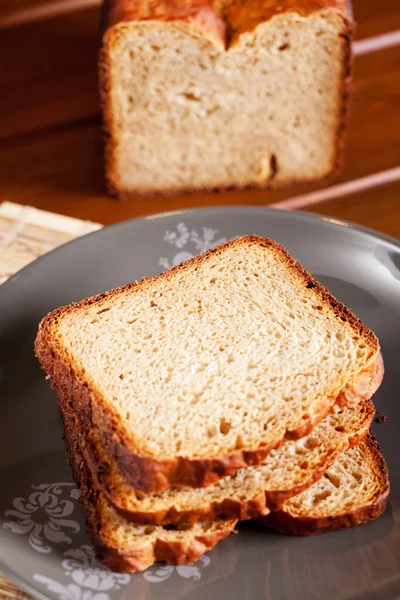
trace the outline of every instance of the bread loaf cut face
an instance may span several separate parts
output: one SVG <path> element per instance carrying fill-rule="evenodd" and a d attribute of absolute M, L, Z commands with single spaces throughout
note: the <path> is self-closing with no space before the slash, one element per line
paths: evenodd
<path fill-rule="evenodd" d="M 316 2 L 239 2 L 181 3 L 181 8 L 172 11 L 171 3 L 161 2 L 145 11 L 139 2 L 136 9 L 120 0 L 106 18 L 110 26 L 104 36 L 100 67 L 103 110 L 107 139 L 107 177 L 111 190 L 120 195 L 159 193 L 233 187 L 265 187 L 299 181 L 313 181 L 325 178 L 337 167 L 340 156 L 347 101 L 347 80 L 349 75 L 351 22 L 344 3 L 335 0 Z"/>

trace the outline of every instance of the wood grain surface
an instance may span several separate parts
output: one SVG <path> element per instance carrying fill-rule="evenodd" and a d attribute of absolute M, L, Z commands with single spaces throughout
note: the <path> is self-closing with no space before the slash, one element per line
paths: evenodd
<path fill-rule="evenodd" d="M 52 19 L 57 16 L 79 11 L 92 7 L 100 8 L 101 0 L 6 0 L 0 0 L 0 29 L 10 28 L 31 22 L 36 23 L 48 19 Z"/>
<path fill-rule="evenodd" d="M 168 197 L 133 198 L 129 201 L 119 202 L 107 196 L 104 187 L 96 68 L 100 23 L 100 0 L 0 0 L 0 188 L 2 192 L 0 199 L 31 206 L 51 212 L 105 224 L 152 213 L 202 206 L 223 205 L 270 205 L 280 208 L 280 202 L 295 198 L 296 207 L 337 219 L 346 219 L 400 239 L 400 168 L 400 126 L 400 0 L 353 0 L 354 14 L 358 22 L 355 67 L 348 135 L 344 167 L 337 181 L 311 186 L 299 186 L 273 191 L 235 191 L 224 193 L 187 194 Z M 14 240 L 14 245 L 8 246 L 8 262 L 3 271 L 3 278 L 27 261 L 33 248 L 32 258 L 76 234 L 64 233 L 56 236 L 37 224 L 21 229 L 22 237 Z M 0 598 L 28 598 L 0 574 Z M 9 230 L 7 218 L 0 220 L 0 238 Z M 335 198 L 329 199 L 333 189 Z M 311 192 L 318 196 L 304 195 Z"/>
<path fill-rule="evenodd" d="M 305 206 L 303 210 L 323 215 L 346 220 L 362 225 L 386 234 L 395 238 L 400 239 L 400 182 L 394 182 L 394 183 L 365 191 L 350 197 L 346 196 L 335 200 L 323 202 L 309 209 Z"/>
<path fill-rule="evenodd" d="M 0 31 L 0 56 L 2 77 L 0 81 L 0 138 L 7 137 L 89 118 L 98 114 L 97 87 L 97 52 L 99 43 L 100 21 L 99 9 L 67 13 L 52 19 L 30 23 Z M 44 43 L 36 43 L 41 39 Z"/>

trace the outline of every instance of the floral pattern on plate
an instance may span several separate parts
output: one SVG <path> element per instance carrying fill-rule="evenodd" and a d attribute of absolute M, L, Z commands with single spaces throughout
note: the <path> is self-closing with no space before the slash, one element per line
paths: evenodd
<path fill-rule="evenodd" d="M 201 557 L 194 563 L 187 565 L 176 566 L 160 564 L 156 564 L 145 571 L 143 575 L 146 581 L 153 583 L 159 583 L 165 581 L 170 578 L 175 571 L 180 576 L 186 579 L 200 580 L 202 570 L 210 564 L 211 560 L 209 556 L 205 555 Z"/>
<path fill-rule="evenodd" d="M 101 565 L 96 559 L 92 547 L 86 544 L 78 548 L 70 549 L 64 552 L 61 564 L 64 574 L 73 581 L 63 584 L 44 575 L 36 574 L 33 576 L 34 580 L 47 587 L 48 590 L 58 595 L 61 600 L 109 600 L 109 592 L 117 590 L 131 581 L 131 577 L 126 574 L 122 574 L 114 573 Z"/>
<path fill-rule="evenodd" d="M 80 523 L 71 518 L 75 510 L 79 510 L 79 491 L 73 483 L 58 483 L 31 485 L 32 491 L 24 497 L 17 497 L 12 501 L 13 508 L 5 510 L 4 515 L 6 519 L 1 526 L 17 535 L 26 536 L 30 547 L 41 554 L 51 554 L 55 545 L 78 543 L 76 546 L 54 554 L 56 561 L 59 565 L 60 577 L 55 579 L 41 573 L 33 573 L 33 580 L 61 600 L 110 600 L 110 595 L 132 581 L 132 575 L 114 573 L 97 561 L 92 547 L 87 543 L 79 544 L 79 539 L 70 537 L 81 532 Z M 186 579 L 199 580 L 203 569 L 211 563 L 209 556 L 203 556 L 195 563 L 177 567 L 169 565 L 157 564 L 134 577 L 141 577 L 150 584 L 162 583 L 175 574 Z"/>
<path fill-rule="evenodd" d="M 169 268 L 191 258 L 195 255 L 214 247 L 226 241 L 226 237 L 217 237 L 219 232 L 217 229 L 203 227 L 201 233 L 193 229 L 189 229 L 184 222 L 179 222 L 175 231 L 167 230 L 164 235 L 163 240 L 175 246 L 178 250 L 172 258 L 162 257 L 159 260 L 159 265 L 165 269 Z"/>
<path fill-rule="evenodd" d="M 13 500 L 13 508 L 5 511 L 5 516 L 8 520 L 3 522 L 3 528 L 8 529 L 17 534 L 28 536 L 30 546 L 36 551 L 42 553 L 49 553 L 53 550 L 49 543 L 72 543 L 72 538 L 67 534 L 80 532 L 80 524 L 70 518 L 75 509 L 74 500 L 79 499 L 79 491 L 73 483 L 56 483 L 48 484 L 44 483 L 36 486 L 32 485 L 33 492 L 29 494 L 28 498 L 18 497 Z M 63 498 L 63 493 L 67 489 L 69 493 L 69 499 Z"/>

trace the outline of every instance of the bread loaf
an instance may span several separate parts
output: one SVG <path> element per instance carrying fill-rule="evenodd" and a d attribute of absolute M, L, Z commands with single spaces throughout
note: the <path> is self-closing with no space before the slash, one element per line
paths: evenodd
<path fill-rule="evenodd" d="M 100 86 L 106 136 L 106 176 L 111 191 L 119 196 L 248 186 L 267 187 L 299 181 L 315 181 L 326 177 L 336 169 L 340 160 L 347 102 L 352 22 L 347 0 L 170 0 L 147 1 L 111 0 L 105 3 L 104 19 L 105 29 L 100 60 Z"/>

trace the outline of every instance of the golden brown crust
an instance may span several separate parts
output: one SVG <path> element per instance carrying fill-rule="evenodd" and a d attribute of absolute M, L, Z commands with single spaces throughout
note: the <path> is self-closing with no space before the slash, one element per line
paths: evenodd
<path fill-rule="evenodd" d="M 150 567 L 156 562 L 164 562 L 174 565 L 181 565 L 193 563 L 204 554 L 213 548 L 220 541 L 229 535 L 234 529 L 234 523 L 227 524 L 225 528 L 206 534 L 197 536 L 190 541 L 166 541 L 158 538 L 155 542 L 133 552 L 125 552 L 109 546 L 100 535 L 95 533 L 96 520 L 93 524 L 88 526 L 88 533 L 93 545 L 97 559 L 114 572 L 125 573 L 142 571 Z M 86 510 L 86 519 L 96 518 L 92 511 Z"/>
<path fill-rule="evenodd" d="M 103 19 L 104 31 L 118 25 L 144 21 L 152 21 L 161 22 L 175 21 L 188 26 L 201 34 L 222 49 L 226 48 L 228 37 L 228 25 L 221 13 L 213 7 L 212 3 L 201 0 L 179 1 L 181 0 L 169 0 L 165 2 L 141 0 L 133 3 L 128 0 L 117 1 L 110 0 L 107 6 L 103 7 Z"/>
<path fill-rule="evenodd" d="M 35 344 L 36 354 L 46 372 L 51 375 L 52 385 L 67 389 L 85 427 L 88 431 L 94 428 L 103 432 L 103 447 L 107 455 L 115 459 L 121 472 L 132 486 L 147 493 L 162 491 L 174 485 L 186 485 L 194 487 L 206 487 L 246 466 L 259 465 L 272 449 L 279 448 L 286 439 L 294 440 L 309 434 L 315 426 L 334 406 L 336 402 L 344 403 L 348 392 L 352 397 L 356 389 L 360 399 L 369 399 L 380 384 L 383 374 L 382 362 L 377 338 L 350 310 L 337 300 L 317 281 L 280 245 L 273 241 L 255 236 L 244 236 L 221 245 L 170 269 L 154 278 L 143 279 L 140 283 L 136 282 L 58 309 L 45 317 L 40 324 Z M 284 436 L 269 444 L 265 443 L 256 448 L 238 450 L 225 457 L 201 458 L 179 456 L 165 459 L 141 455 L 133 440 L 128 435 L 117 414 L 94 388 L 90 388 L 81 369 L 71 362 L 52 334 L 53 328 L 65 313 L 69 313 L 94 303 L 98 303 L 124 292 L 135 293 L 157 281 L 163 281 L 191 267 L 195 267 L 212 255 L 220 254 L 233 244 L 258 244 L 274 250 L 302 281 L 307 288 L 312 288 L 319 297 L 321 304 L 330 308 L 339 319 L 346 322 L 363 338 L 370 348 L 369 362 L 353 381 L 345 382 L 339 395 L 322 397 L 317 412 L 304 415 L 302 423 L 293 430 L 287 430 Z"/>
<path fill-rule="evenodd" d="M 333 463 L 339 454 L 356 445 L 365 437 L 373 418 L 375 410 L 371 401 L 364 402 L 360 409 L 363 415 L 359 422 L 359 430 L 352 435 L 348 435 L 337 448 L 324 456 L 320 464 L 311 472 L 307 472 L 301 484 L 296 485 L 292 489 L 265 491 L 254 497 L 241 501 L 228 498 L 210 503 L 201 508 L 178 510 L 172 506 L 167 509 L 154 511 L 134 511 L 126 506 L 124 493 L 114 480 L 109 460 L 100 446 L 98 435 L 95 431 L 84 431 L 80 425 L 77 413 L 66 394 L 60 389 L 56 389 L 64 422 L 80 442 L 80 449 L 98 487 L 119 514 L 124 517 L 127 521 L 157 525 L 163 525 L 183 523 L 208 522 L 223 518 L 235 518 L 242 521 L 251 519 L 268 514 L 270 510 L 277 510 L 289 498 L 305 490 L 318 480 Z"/>
<path fill-rule="evenodd" d="M 91 474 L 80 452 L 80 448 L 73 431 L 64 419 L 67 455 L 74 481 L 80 489 L 80 499 L 89 537 L 91 538 L 97 559 L 113 571 L 123 573 L 142 571 L 160 560 L 175 565 L 190 564 L 212 548 L 222 539 L 226 537 L 233 531 L 236 524 L 235 520 L 220 521 L 219 528 L 212 527 L 202 533 L 179 538 L 166 540 L 159 537 L 154 537 L 148 540 L 144 537 L 142 546 L 129 550 L 119 546 L 113 538 L 115 533 L 113 529 L 108 532 L 108 523 L 104 523 L 104 505 L 105 501 L 94 484 Z"/>
<path fill-rule="evenodd" d="M 215 19 L 224 21 L 227 29 L 232 29 L 236 31 L 251 31 L 259 23 L 269 20 L 276 15 L 288 12 L 293 12 L 305 17 L 313 13 L 328 9 L 335 9 L 349 16 L 349 4 L 347 0 L 265 0 L 261 1 L 257 0 L 202 0 L 137 0 L 133 2 L 129 0 L 109 0 L 105 4 L 105 28 L 109 28 L 124 22 L 151 20 L 160 21 L 183 21 L 189 18 L 195 18 L 204 11 L 209 12 Z"/>
<path fill-rule="evenodd" d="M 63 391 L 59 388 L 55 390 L 60 400 L 60 407 L 65 429 L 79 441 L 80 451 L 86 463 L 90 469 L 97 486 L 119 514 L 129 522 L 157 525 L 177 524 L 181 523 L 210 522 L 220 519 L 232 519 L 247 520 L 267 514 L 266 495 L 262 494 L 258 497 L 253 498 L 246 502 L 240 502 L 228 499 L 218 503 L 213 503 L 209 506 L 202 509 L 178 511 L 173 506 L 168 510 L 161 511 L 143 512 L 127 510 L 121 504 L 125 498 L 120 498 L 110 475 L 110 463 L 105 453 L 101 451 L 98 444 L 92 438 L 97 436 L 95 432 L 84 432 L 80 426 L 76 412 Z"/>
<path fill-rule="evenodd" d="M 361 444 L 366 459 L 379 480 L 379 485 L 367 504 L 355 507 L 338 515 L 330 515 L 323 517 L 314 517 L 307 515 L 293 515 L 284 508 L 260 518 L 260 522 L 265 526 L 276 530 L 287 535 L 308 536 L 324 532 L 347 528 L 371 521 L 379 517 L 385 510 L 390 489 L 386 463 L 375 438 L 371 432 Z"/>
<path fill-rule="evenodd" d="M 377 519 L 385 510 L 387 502 L 387 494 L 384 494 L 379 497 L 371 504 L 365 507 L 359 507 L 344 514 L 339 516 L 330 516 L 322 518 L 305 517 L 294 517 L 282 510 L 275 513 L 271 513 L 265 517 L 261 517 L 263 525 L 286 535 L 301 536 L 309 536 L 321 533 L 348 528 Z"/>
<path fill-rule="evenodd" d="M 139 456 L 130 450 L 126 442 L 118 433 L 116 423 L 110 422 L 103 420 L 99 430 L 109 431 L 110 435 L 104 437 L 111 438 L 109 445 L 105 445 L 105 450 L 109 456 L 115 456 L 117 462 L 121 472 L 133 487 L 147 493 L 153 493 L 162 491 L 174 485 L 186 485 L 194 487 L 206 487 L 226 476 L 232 475 L 239 469 L 247 466 L 258 465 L 262 462 L 272 449 L 280 447 L 286 439 L 297 439 L 308 434 L 317 423 L 310 419 L 307 424 L 300 427 L 295 431 L 288 431 L 285 437 L 276 443 L 251 451 L 238 451 L 225 458 L 201 459 L 189 459 L 185 457 L 178 457 L 167 460 L 158 460 L 151 457 Z M 60 379 L 67 384 L 80 407 L 79 413 L 87 431 L 99 427 L 93 421 L 90 414 L 92 397 L 84 382 L 80 382 L 74 373 L 62 359 L 54 359 L 53 364 L 49 363 L 45 364 L 41 359 L 46 371 L 51 374 L 54 380 Z M 325 406 L 325 415 L 332 405 Z"/>
<path fill-rule="evenodd" d="M 329 171 L 321 177 L 309 179 L 307 183 L 332 180 L 340 170 L 343 159 L 343 153 L 349 104 L 349 88 L 352 65 L 351 43 L 354 28 L 350 0 L 248 0 L 152 0 L 139 0 L 133 3 L 129 0 L 107 0 L 103 6 L 103 41 L 99 59 L 99 90 L 102 113 L 105 144 L 105 160 L 106 182 L 109 193 L 122 199 L 138 195 L 171 195 L 184 191 L 189 193 L 199 191 L 198 187 L 173 188 L 158 190 L 139 191 L 123 189 L 114 178 L 116 141 L 114 134 L 114 125 L 110 99 L 111 80 L 109 54 L 119 36 L 123 31 L 124 26 L 142 21 L 163 22 L 176 22 L 203 36 L 223 51 L 238 40 L 241 34 L 251 31 L 259 24 L 285 13 L 295 13 L 305 17 L 320 12 L 332 10 L 342 15 L 344 27 L 340 35 L 343 44 L 341 98 L 338 115 L 336 142 Z M 241 189 L 260 189 L 281 187 L 307 182 L 300 178 L 281 182 L 275 178 L 274 172 L 264 181 L 246 186 Z M 201 191 L 217 191 L 228 190 L 239 186 L 211 186 L 202 186 Z"/>

